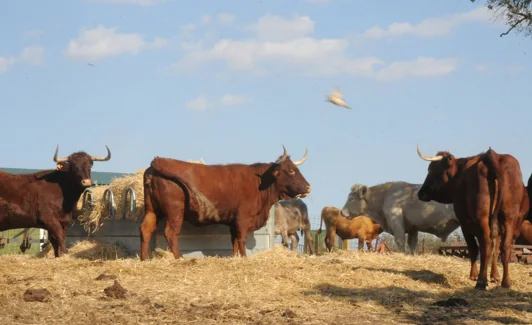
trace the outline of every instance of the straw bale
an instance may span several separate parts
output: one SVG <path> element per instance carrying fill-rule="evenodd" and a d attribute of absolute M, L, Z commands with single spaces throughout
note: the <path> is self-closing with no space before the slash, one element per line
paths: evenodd
<path fill-rule="evenodd" d="M 126 208 L 128 212 L 125 218 L 136 221 L 143 217 L 144 213 L 144 200 L 143 177 L 144 170 L 140 170 L 133 174 L 121 177 L 114 178 L 108 186 L 97 186 L 92 188 L 94 204 L 92 209 L 83 211 L 81 210 L 83 197 L 78 201 L 76 215 L 79 222 L 88 231 L 96 232 L 105 220 L 111 218 L 107 204 L 108 200 L 104 201 L 103 195 L 106 189 L 110 188 L 113 194 L 116 212 L 116 219 L 123 219 L 124 209 L 124 196 L 128 187 L 132 187 L 135 192 L 136 200 L 136 212 L 132 214 L 129 210 L 129 199 Z"/>
<path fill-rule="evenodd" d="M 490 283 L 487 293 L 473 289 L 475 283 L 469 280 L 469 260 L 435 255 L 407 255 L 396 253 L 382 255 L 352 251 L 340 251 L 317 256 L 303 255 L 276 245 L 275 249 L 244 258 L 186 258 L 178 260 L 162 258 L 141 262 L 136 258 L 113 260 L 94 260 L 73 257 L 71 253 L 63 258 L 32 258 L 28 256 L 0 256 L 0 296 L 4 322 L 16 324 L 132 324 L 389 324 L 532 324 L 531 292 L 532 280 L 530 266 L 512 263 L 510 267 L 513 285 L 510 291 Z M 94 280 L 101 274 L 112 275 L 128 292 L 127 297 L 119 301 L 107 297 L 103 290 L 112 285 L 114 280 Z M 48 302 L 28 303 L 23 300 L 24 291 L 31 288 L 47 289 L 50 293 Z M 433 304 L 450 298 L 465 299 L 470 305 L 465 307 L 440 307 Z"/>

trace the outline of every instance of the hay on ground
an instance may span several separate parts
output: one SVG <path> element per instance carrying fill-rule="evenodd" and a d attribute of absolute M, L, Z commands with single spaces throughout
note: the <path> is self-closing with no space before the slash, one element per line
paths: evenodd
<path fill-rule="evenodd" d="M 487 293 L 474 290 L 475 283 L 469 280 L 469 262 L 465 259 L 433 255 L 411 256 L 397 253 L 382 255 L 352 251 L 340 251 L 320 256 L 306 256 L 278 246 L 274 249 L 246 258 L 187 258 L 179 260 L 163 258 L 142 262 L 135 258 L 106 261 L 75 258 L 70 254 L 62 258 L 32 258 L 28 256 L 0 256 L 0 295 L 4 323 L 47 324 L 177 324 L 423 324 L 532 324 L 532 279 L 530 266 L 514 264 L 510 266 L 513 285 L 509 291 L 490 283 Z M 27 289 L 47 289 L 50 293 L 46 302 L 24 302 L 23 295 Z M 116 299 L 106 296 L 104 290 L 113 284 L 115 278 L 128 291 L 124 299 Z M 442 307 L 433 304 L 452 298 L 466 299 L 468 306 Z M 108 276 L 109 280 L 96 280 L 102 274 Z"/>
<path fill-rule="evenodd" d="M 91 260 L 113 260 L 126 258 L 131 256 L 131 254 L 124 246 L 113 243 L 104 243 L 84 240 L 76 242 L 69 250 L 67 256 Z M 54 252 L 51 244 L 36 255 L 38 258 L 55 258 Z"/>

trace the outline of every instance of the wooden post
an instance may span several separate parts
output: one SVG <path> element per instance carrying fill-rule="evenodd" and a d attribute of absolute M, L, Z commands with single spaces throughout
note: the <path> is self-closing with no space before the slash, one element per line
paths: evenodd
<path fill-rule="evenodd" d="M 425 238 L 423 238 L 422 243 L 422 254 L 424 254 L 425 250 Z"/>
<path fill-rule="evenodd" d="M 343 249 L 348 251 L 350 250 L 349 243 L 349 239 L 348 241 L 347 239 L 343 241 L 343 247 L 344 245 Z"/>

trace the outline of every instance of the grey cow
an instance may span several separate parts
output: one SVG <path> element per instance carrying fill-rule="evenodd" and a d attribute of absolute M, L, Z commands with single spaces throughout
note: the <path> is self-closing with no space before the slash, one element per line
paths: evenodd
<path fill-rule="evenodd" d="M 452 204 L 443 204 L 435 202 L 421 202 L 416 195 L 422 184 L 413 184 L 400 182 L 389 182 L 369 187 L 365 185 L 357 184 L 352 186 L 346 202 L 342 210 L 343 216 L 367 214 L 376 222 L 380 224 L 384 231 L 392 234 L 401 252 L 405 252 L 405 234 L 408 234 L 408 245 L 412 254 L 416 251 L 419 231 L 433 234 L 445 242 L 450 234 L 461 225 L 455 215 Z"/>
<path fill-rule="evenodd" d="M 291 243 L 291 249 L 295 250 L 299 241 L 299 237 L 296 231 L 300 230 L 305 239 L 305 253 L 314 254 L 314 248 L 307 206 L 301 199 L 293 199 L 280 201 L 274 204 L 275 225 L 275 236 L 281 235 L 282 239 L 282 244 L 286 247 L 288 247 L 288 237 L 290 237 Z"/>

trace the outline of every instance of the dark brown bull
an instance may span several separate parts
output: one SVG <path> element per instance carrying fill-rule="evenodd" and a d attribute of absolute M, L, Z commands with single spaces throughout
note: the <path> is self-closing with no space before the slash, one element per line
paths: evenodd
<path fill-rule="evenodd" d="M 212 165 L 201 165 L 173 159 L 156 157 L 144 174 L 145 216 L 140 227 L 141 243 L 141 260 L 147 259 L 149 242 L 159 220 L 166 216 L 165 237 L 175 258 L 182 257 L 178 241 L 183 219 L 195 226 L 202 226 L 212 224 L 224 224 L 229 226 L 233 248 L 233 256 L 237 255 L 246 256 L 245 246 L 248 233 L 257 230 L 266 224 L 271 206 L 280 200 L 306 196 L 311 192 L 311 187 L 297 167 L 306 161 L 308 150 L 300 161 L 292 162 L 283 145 L 284 154 L 272 163 Z"/>
<path fill-rule="evenodd" d="M 532 209 L 530 209 L 524 221 L 522 222 L 521 227 L 521 233 L 519 237 L 517 238 L 515 243 L 518 245 L 532 245 Z M 527 192 L 530 199 L 532 196 L 532 174 L 531 174 L 528 180 L 527 187 Z"/>
<path fill-rule="evenodd" d="M 91 170 L 94 161 L 108 161 L 111 157 L 111 152 L 107 146 L 107 157 L 99 157 L 91 156 L 84 152 L 76 152 L 65 158 L 58 158 L 58 145 L 53 159 L 57 164 L 56 170 L 47 170 L 29 174 L 12 174 L 0 171 L 0 231 L 21 228 L 41 228 L 48 231 L 50 241 L 54 249 L 55 256 L 58 257 L 67 251 L 65 242 L 67 228 L 72 222 L 72 212 L 84 190 L 92 185 Z"/>
<path fill-rule="evenodd" d="M 522 221 L 529 208 L 529 198 L 523 182 L 519 162 L 512 156 L 508 154 L 499 154 L 490 148 L 487 152 L 465 158 L 456 158 L 448 152 L 438 152 L 436 156 L 424 156 L 417 147 L 418 154 L 423 160 L 430 161 L 426 178 L 418 194 L 419 199 L 426 202 L 432 200 L 442 203 L 452 203 L 466 240 L 471 260 L 470 278 L 477 281 L 475 288 L 485 290 L 487 285 L 487 270 L 490 258 L 492 258 L 492 276 L 496 282 L 498 275 L 496 264 L 500 246 L 503 266 L 503 274 L 502 287 L 509 288 L 511 283 L 508 265 L 511 253 L 511 246 L 520 233 Z M 476 259 L 479 249 L 474 237 L 477 237 L 480 245 L 480 276 L 477 270 Z M 498 246 L 501 239 L 503 244 Z"/>

